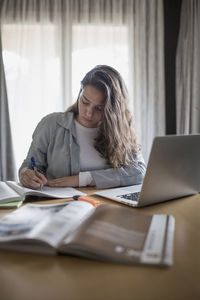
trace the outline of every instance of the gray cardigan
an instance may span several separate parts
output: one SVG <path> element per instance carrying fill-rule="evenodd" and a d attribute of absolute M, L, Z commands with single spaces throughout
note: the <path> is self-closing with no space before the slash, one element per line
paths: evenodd
<path fill-rule="evenodd" d="M 78 175 L 80 171 L 79 146 L 77 142 L 74 118 L 74 114 L 71 112 L 65 112 L 63 113 L 53 113 L 45 117 L 40 121 L 35 130 L 32 137 L 33 139 L 26 158 L 23 162 L 19 170 L 19 175 L 23 168 L 29 167 L 30 163 L 30 158 L 34 156 L 38 169 L 45 174 L 48 180 L 73 175 Z M 105 188 L 138 184 L 142 183 L 146 168 L 144 163 L 142 157 L 137 156 L 133 158 L 133 163 L 128 166 L 115 169 L 107 165 L 105 169 L 97 170 L 89 170 L 95 182 L 97 188 Z"/>

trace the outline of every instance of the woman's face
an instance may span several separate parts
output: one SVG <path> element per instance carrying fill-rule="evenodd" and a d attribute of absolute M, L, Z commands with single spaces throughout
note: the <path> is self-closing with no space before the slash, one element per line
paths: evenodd
<path fill-rule="evenodd" d="M 102 114 L 104 106 L 104 93 L 95 87 L 90 85 L 88 85 L 83 88 L 80 97 L 78 101 L 78 110 L 77 121 L 82 125 L 89 128 L 93 128 L 98 127 L 100 122 L 102 118 Z"/>

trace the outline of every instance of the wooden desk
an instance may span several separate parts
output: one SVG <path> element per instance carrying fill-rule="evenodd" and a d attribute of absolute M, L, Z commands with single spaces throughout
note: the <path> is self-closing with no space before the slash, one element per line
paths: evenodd
<path fill-rule="evenodd" d="M 30 300 L 35 299 L 40 300 L 83 300 L 87 299 L 98 300 L 152 300 L 184 300 L 188 299 L 195 300 L 200 300 L 200 195 L 196 195 L 178 200 L 143 208 L 136 209 L 145 213 L 165 213 L 172 214 L 175 218 L 176 222 L 174 248 L 174 264 L 171 268 L 163 269 L 156 267 L 137 266 L 98 262 L 80 258 L 67 256 L 61 256 L 53 257 L 49 256 L 0 251 L 0 300 Z M 117 203 L 95 196 L 95 198 L 100 200 L 104 203 L 111 203 L 118 205 Z M 92 194 L 92 188 L 86 191 Z"/>

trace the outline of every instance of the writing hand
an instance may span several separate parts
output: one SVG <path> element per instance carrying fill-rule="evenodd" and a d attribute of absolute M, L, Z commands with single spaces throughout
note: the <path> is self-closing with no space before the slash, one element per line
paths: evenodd
<path fill-rule="evenodd" d="M 20 182 L 21 182 L 23 186 L 33 189 L 38 189 L 42 186 L 47 184 L 47 180 L 45 176 L 37 170 L 37 176 L 35 172 L 36 171 L 29 169 L 27 169 L 22 172 L 21 173 L 20 178 Z"/>
<path fill-rule="evenodd" d="M 46 185 L 50 186 L 51 187 L 78 187 L 79 185 L 79 175 L 75 175 L 73 176 L 68 176 L 55 179 L 51 180 L 48 181 Z"/>

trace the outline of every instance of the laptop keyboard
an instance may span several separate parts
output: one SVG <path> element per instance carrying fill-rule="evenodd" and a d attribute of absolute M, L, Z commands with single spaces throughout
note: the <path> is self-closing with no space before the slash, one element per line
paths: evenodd
<path fill-rule="evenodd" d="M 122 195 L 116 196 L 119 198 L 130 200 L 134 201 L 138 201 L 140 193 L 141 192 L 133 192 L 135 193 L 130 193 Z"/>

